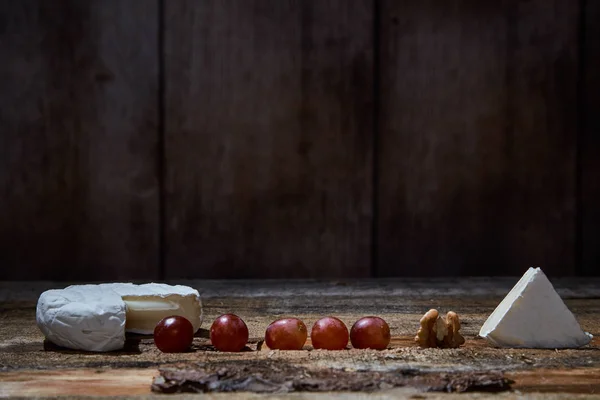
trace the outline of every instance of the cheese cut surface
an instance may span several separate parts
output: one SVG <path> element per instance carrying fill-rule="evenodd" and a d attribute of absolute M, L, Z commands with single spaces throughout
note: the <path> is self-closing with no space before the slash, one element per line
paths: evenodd
<path fill-rule="evenodd" d="M 583 331 L 576 319 L 558 294 L 549 280 L 540 268 L 530 268 L 507 295 L 488 318 L 478 334 L 494 345 L 501 347 L 524 348 L 577 348 L 587 344 L 592 340 L 592 335 Z"/>
<path fill-rule="evenodd" d="M 172 315 L 180 315 L 190 320 L 196 332 L 202 324 L 202 305 L 198 291 L 187 286 L 150 283 L 141 285 L 129 283 L 106 283 L 104 284 L 75 285 L 60 289 L 49 290 L 41 294 L 37 304 L 36 315 L 37 325 L 47 339 L 58 345 L 73 349 L 100 352 L 118 350 L 124 346 L 126 332 L 145 334 L 152 334 L 155 326 L 162 318 Z"/>

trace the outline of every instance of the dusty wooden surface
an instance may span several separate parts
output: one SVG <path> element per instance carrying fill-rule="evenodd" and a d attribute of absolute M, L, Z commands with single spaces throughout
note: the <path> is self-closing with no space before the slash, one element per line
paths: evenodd
<path fill-rule="evenodd" d="M 165 2 L 166 91 L 165 140 L 166 162 L 166 278 L 224 278 L 365 277 L 370 275 L 372 92 L 372 0 L 245 1 L 215 0 L 199 1 Z"/>
<path fill-rule="evenodd" d="M 0 266 L 0 279 L 73 279 L 157 278 L 158 274 L 158 183 L 156 178 L 157 114 L 157 30 L 158 10 L 156 1 L 134 0 L 105 0 L 48 2 L 44 0 L 0 1 L 0 137 Z"/>
<path fill-rule="evenodd" d="M 486 275 L 491 271 L 514 271 L 524 265 L 539 263 L 545 267 L 547 273 L 569 275 L 575 272 L 575 159 L 577 119 L 578 5 L 569 0 L 506 1 L 494 2 L 429 0 L 412 2 L 390 1 L 381 1 L 380 43 L 381 53 L 379 64 L 381 97 L 380 131 L 378 160 L 379 264 L 377 268 L 380 276 L 438 274 Z M 589 238 L 596 244 L 597 234 Z"/>
<path fill-rule="evenodd" d="M 556 287 L 583 327 L 597 337 L 591 345 L 577 350 L 549 350 L 495 349 L 476 336 L 481 324 L 517 279 L 430 280 L 338 281 L 334 282 L 314 281 L 194 281 L 182 282 L 198 288 L 203 295 L 205 310 L 205 323 L 194 343 L 193 351 L 185 354 L 161 354 L 149 338 L 131 338 L 125 351 L 108 354 L 93 354 L 62 350 L 50 345 L 44 346 L 43 338 L 35 325 L 35 301 L 42 290 L 52 287 L 63 287 L 65 283 L 0 283 L 0 397 L 14 395 L 47 397 L 60 394 L 75 397 L 92 393 L 109 396 L 139 396 L 143 398 L 166 398 L 150 393 L 150 385 L 159 368 L 184 362 L 216 363 L 234 360 L 241 362 L 287 362 L 314 368 L 321 367 L 386 370 L 401 368 L 431 371 L 503 370 L 515 383 L 513 389 L 543 398 L 550 393 L 557 398 L 571 398 L 600 392 L 600 280 L 554 280 Z M 354 350 L 331 352 L 310 350 L 310 343 L 302 352 L 283 352 L 256 349 L 267 325 L 276 317 L 292 315 L 302 318 L 309 328 L 322 315 L 337 315 L 350 327 L 357 318 L 369 314 L 379 315 L 389 322 L 394 339 L 389 350 L 382 351 Z M 445 311 L 454 310 L 460 314 L 467 343 L 463 348 L 450 350 L 416 348 L 412 341 L 421 315 L 431 307 Z M 234 312 L 244 318 L 249 327 L 251 338 L 248 351 L 235 354 L 217 352 L 210 346 L 206 330 L 214 318 L 225 312 Z M 343 394 L 355 398 L 390 398 L 396 396 L 422 396 L 426 398 L 479 398 L 484 395 L 478 393 L 455 395 L 420 393 L 403 388 L 368 394 Z M 248 393 L 210 395 L 217 398 L 249 399 L 261 396 Z M 314 398 L 316 393 L 288 395 L 291 398 Z M 342 394 L 324 393 L 317 396 L 324 398 L 339 398 Z M 513 398 L 519 392 L 501 393 L 498 398 Z"/>

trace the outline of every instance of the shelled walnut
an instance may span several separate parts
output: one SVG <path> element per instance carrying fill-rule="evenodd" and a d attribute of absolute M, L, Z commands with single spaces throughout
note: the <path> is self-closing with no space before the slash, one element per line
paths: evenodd
<path fill-rule="evenodd" d="M 415 338 L 415 342 L 422 348 L 434 347 L 445 348 L 457 348 L 466 342 L 464 338 L 459 332 L 460 328 L 460 323 L 458 315 L 452 311 L 448 312 L 445 319 L 441 317 L 436 309 L 431 309 L 420 319 L 420 328 Z"/>

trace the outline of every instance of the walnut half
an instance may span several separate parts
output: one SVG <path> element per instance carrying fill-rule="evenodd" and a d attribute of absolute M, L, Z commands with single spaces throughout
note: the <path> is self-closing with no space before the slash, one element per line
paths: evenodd
<path fill-rule="evenodd" d="M 452 311 L 448 312 L 445 319 L 441 317 L 436 309 L 430 309 L 420 320 L 420 328 L 415 338 L 415 342 L 422 348 L 434 347 L 445 348 L 457 348 L 466 342 L 464 338 L 459 332 L 460 328 L 460 323 L 458 315 Z"/>

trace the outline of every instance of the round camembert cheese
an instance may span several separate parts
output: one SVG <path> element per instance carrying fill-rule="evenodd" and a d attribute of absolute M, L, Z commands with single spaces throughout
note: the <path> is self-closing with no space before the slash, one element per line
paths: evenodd
<path fill-rule="evenodd" d="M 62 289 L 54 289 L 43 292 L 37 301 L 36 318 L 38 327 L 49 341 L 66 348 L 97 352 L 113 351 L 123 348 L 125 341 L 125 333 L 152 334 L 157 323 L 166 316 L 179 315 L 188 319 L 192 324 L 195 332 L 200 328 L 202 321 L 202 305 L 199 292 L 189 286 L 149 283 L 140 285 L 129 283 L 105 283 L 101 284 L 72 285 Z"/>

